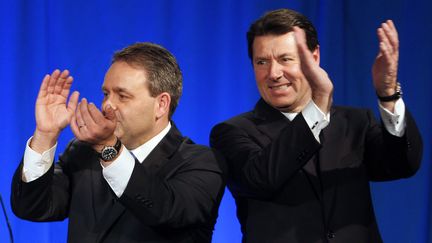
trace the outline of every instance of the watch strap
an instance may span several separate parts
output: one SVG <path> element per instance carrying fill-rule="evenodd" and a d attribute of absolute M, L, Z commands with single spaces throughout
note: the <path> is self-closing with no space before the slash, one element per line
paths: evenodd
<path fill-rule="evenodd" d="M 394 94 L 389 96 L 380 96 L 377 94 L 378 99 L 382 102 L 386 102 L 395 101 L 402 97 L 402 91 L 401 86 L 399 82 L 397 82 L 396 89 Z"/>

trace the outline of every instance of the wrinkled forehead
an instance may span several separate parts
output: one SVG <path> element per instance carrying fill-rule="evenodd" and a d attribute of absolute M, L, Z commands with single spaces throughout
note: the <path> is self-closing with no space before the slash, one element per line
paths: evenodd
<path fill-rule="evenodd" d="M 262 58 L 272 56 L 279 56 L 285 54 L 297 54 L 297 48 L 295 39 L 293 31 L 282 35 L 265 35 L 256 37 L 253 43 L 253 54 L 254 58 Z"/>
<path fill-rule="evenodd" d="M 147 88 L 148 84 L 147 75 L 144 69 L 135 67 L 125 62 L 114 62 L 107 71 L 105 75 L 104 81 L 102 85 L 102 89 L 112 89 L 128 91 L 140 90 L 143 88 Z"/>

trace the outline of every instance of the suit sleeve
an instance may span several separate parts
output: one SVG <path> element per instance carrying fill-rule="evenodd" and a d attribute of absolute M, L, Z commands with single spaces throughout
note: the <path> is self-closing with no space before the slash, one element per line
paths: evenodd
<path fill-rule="evenodd" d="M 13 177 L 12 184 L 11 202 L 13 212 L 20 218 L 33 221 L 56 221 L 63 220 L 68 216 L 69 200 L 69 177 L 64 173 L 63 168 L 59 163 L 54 163 L 45 174 L 37 179 L 27 183 L 22 181 L 22 170 L 23 162 L 21 162 L 16 171 Z"/>
<path fill-rule="evenodd" d="M 228 184 L 234 195 L 251 197 L 263 199 L 271 197 L 277 191 L 296 173 L 318 152 L 321 146 L 315 139 L 302 114 L 298 114 L 294 120 L 288 123 L 280 131 L 276 132 L 276 136 L 270 138 L 258 131 L 255 125 L 249 119 L 244 119 L 240 122 L 232 123 L 222 123 L 214 127 L 211 134 L 210 139 L 211 146 L 220 151 L 225 157 L 227 161 L 229 169 L 229 179 Z"/>
<path fill-rule="evenodd" d="M 420 167 L 423 145 L 420 133 L 413 118 L 407 109 L 405 113 L 406 123 L 406 128 L 404 136 L 400 137 L 395 136 L 386 131 L 383 124 L 376 123 L 370 111 L 368 113 L 371 125 L 366 137 L 365 150 L 365 161 L 368 171 L 369 179 L 375 181 L 383 181 L 409 177 L 415 174 Z"/>
<path fill-rule="evenodd" d="M 155 226 L 160 226 L 174 228 L 188 227 L 211 221 L 216 219 L 217 210 L 224 191 L 225 183 L 224 174 L 221 166 L 223 165 L 223 158 L 207 148 L 195 146 L 184 152 L 179 152 L 163 167 L 158 170 L 153 169 L 136 162 L 133 172 L 126 188 L 119 200 L 127 208 L 146 225 Z"/>

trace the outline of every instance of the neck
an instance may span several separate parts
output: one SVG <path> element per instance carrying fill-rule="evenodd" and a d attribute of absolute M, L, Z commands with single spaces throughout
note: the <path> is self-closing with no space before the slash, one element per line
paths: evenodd
<path fill-rule="evenodd" d="M 312 100 L 311 97 L 307 97 L 309 98 L 303 99 L 301 103 L 293 104 L 292 106 L 277 108 L 280 111 L 286 113 L 299 113 L 306 107 L 308 103 Z"/>
<path fill-rule="evenodd" d="M 124 143 L 125 147 L 129 150 L 132 150 L 140 146 L 148 141 L 154 137 L 158 134 L 169 125 L 169 121 L 166 117 L 165 119 L 161 119 L 157 120 L 151 130 L 144 135 L 146 136 L 142 136 L 134 141 L 128 144 Z"/>

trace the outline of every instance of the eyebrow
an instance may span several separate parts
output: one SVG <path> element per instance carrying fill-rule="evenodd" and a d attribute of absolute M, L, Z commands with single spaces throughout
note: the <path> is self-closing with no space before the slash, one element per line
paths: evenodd
<path fill-rule="evenodd" d="M 113 90 L 116 92 L 120 93 L 121 92 L 130 93 L 127 89 L 119 87 L 115 87 Z"/>
<path fill-rule="evenodd" d="M 131 93 L 125 88 L 120 87 L 116 87 L 112 89 L 114 90 L 112 91 L 119 93 L 123 92 L 124 93 Z M 102 86 L 102 91 L 108 90 L 107 89 L 106 87 Z"/>
<path fill-rule="evenodd" d="M 278 58 L 287 57 L 285 56 L 291 57 L 295 57 L 296 56 L 295 53 L 290 53 L 286 52 L 284 53 L 283 53 L 277 56 Z"/>
<path fill-rule="evenodd" d="M 285 57 L 289 57 L 293 58 L 297 56 L 293 53 L 288 53 L 286 52 L 281 54 L 276 57 L 277 59 Z M 269 56 L 257 56 L 253 59 L 256 60 L 268 60 L 272 58 Z"/>

